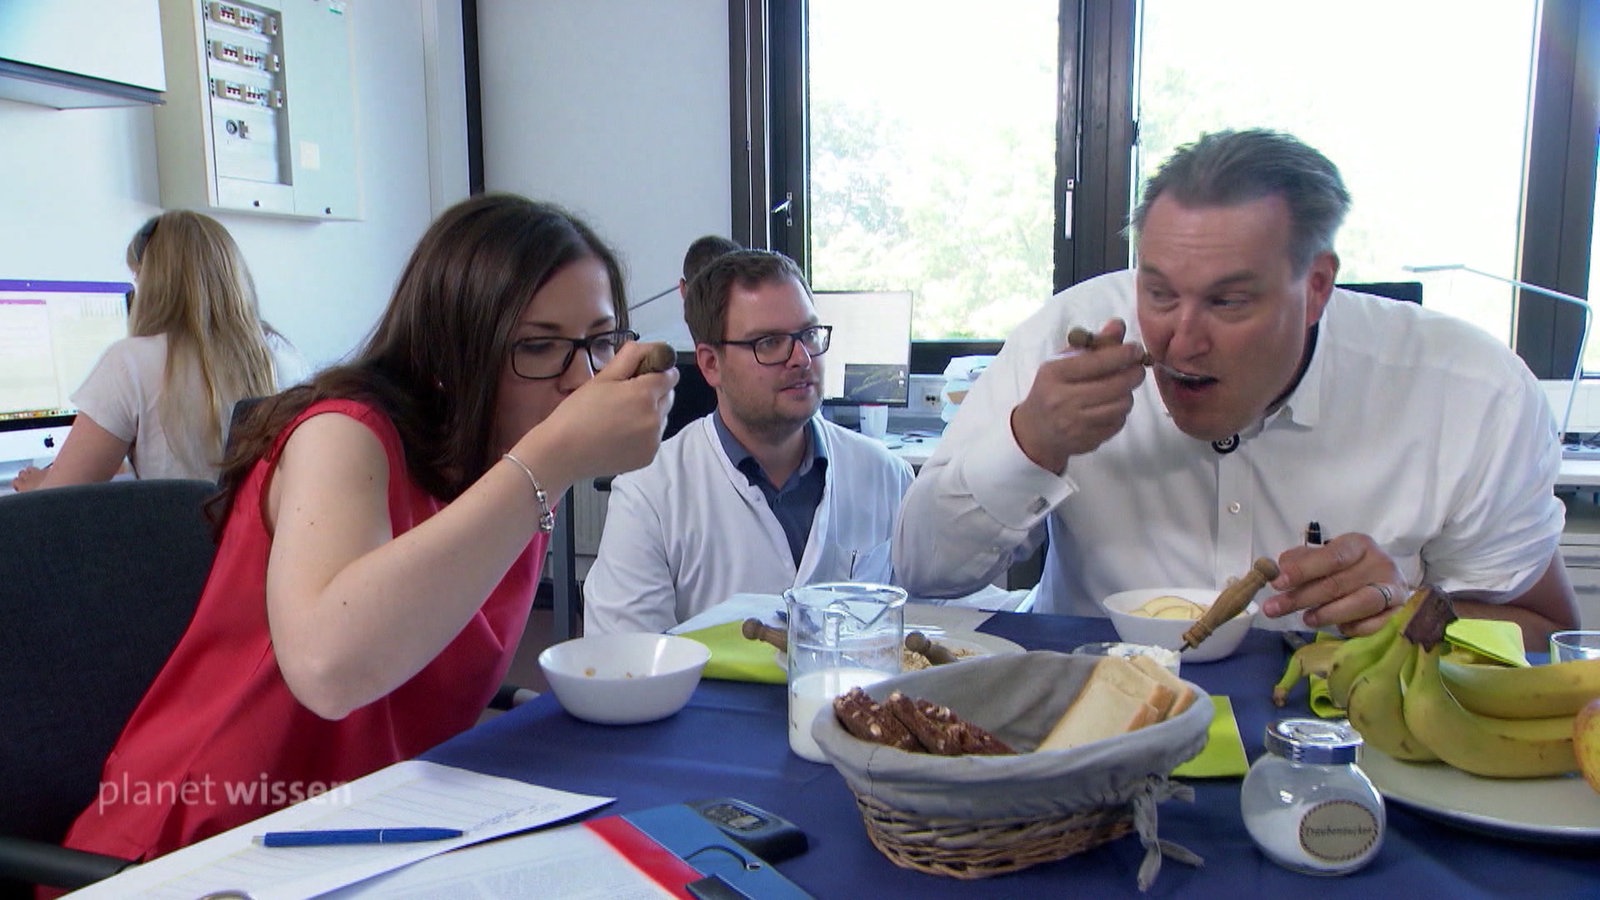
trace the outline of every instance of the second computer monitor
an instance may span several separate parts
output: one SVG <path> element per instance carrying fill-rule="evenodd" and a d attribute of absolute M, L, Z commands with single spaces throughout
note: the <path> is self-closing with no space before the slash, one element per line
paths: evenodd
<path fill-rule="evenodd" d="M 823 401 L 829 405 L 870 404 L 905 407 L 909 398 L 910 349 L 912 314 L 912 294 L 907 291 L 819 291 L 814 294 L 814 303 L 821 324 L 832 326 L 832 341 L 825 357 Z"/>
<path fill-rule="evenodd" d="M 127 336 L 127 293 L 133 286 L 123 282 L 78 282 L 0 279 L 0 465 L 21 460 L 31 461 L 55 455 L 77 412 L 69 396 L 79 387 L 109 345 Z"/>

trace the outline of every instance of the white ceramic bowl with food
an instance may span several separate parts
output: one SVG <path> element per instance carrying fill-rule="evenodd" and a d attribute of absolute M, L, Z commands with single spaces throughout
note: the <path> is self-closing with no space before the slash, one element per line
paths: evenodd
<path fill-rule="evenodd" d="M 1120 592 L 1104 598 L 1100 604 L 1123 641 L 1176 649 L 1183 646 L 1183 635 L 1219 596 L 1220 589 L 1168 588 L 1152 588 Z M 1235 651 L 1250 628 L 1259 607 L 1253 600 L 1241 613 L 1216 628 L 1211 635 L 1196 648 L 1183 650 L 1179 658 L 1185 663 L 1200 663 L 1225 658 Z M 1176 602 L 1161 599 L 1174 597 Z"/>
<path fill-rule="evenodd" d="M 704 643 L 678 636 L 648 633 L 591 635 L 546 647 L 537 660 L 561 706 L 577 718 L 600 724 L 634 724 L 658 720 L 676 714 L 687 702 L 698 683 L 711 652 Z"/>

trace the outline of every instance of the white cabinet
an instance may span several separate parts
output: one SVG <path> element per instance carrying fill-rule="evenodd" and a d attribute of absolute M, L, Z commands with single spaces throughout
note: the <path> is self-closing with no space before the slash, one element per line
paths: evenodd
<path fill-rule="evenodd" d="M 1570 579 L 1577 597 L 1582 628 L 1600 628 L 1600 508 L 1594 501 L 1594 493 L 1587 493 L 1566 496 L 1567 517 L 1560 548 Z"/>
<path fill-rule="evenodd" d="M 166 58 L 167 104 L 156 110 L 155 119 L 162 205 L 169 208 L 201 208 L 315 219 L 356 219 L 361 216 L 350 46 L 350 2 L 333 0 L 161 0 L 161 19 Z"/>

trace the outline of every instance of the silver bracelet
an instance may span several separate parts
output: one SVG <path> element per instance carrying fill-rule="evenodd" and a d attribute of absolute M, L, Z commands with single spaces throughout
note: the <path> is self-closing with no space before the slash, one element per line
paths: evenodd
<path fill-rule="evenodd" d="M 539 509 L 539 519 L 538 526 L 540 531 L 546 533 L 552 532 L 555 524 L 555 516 L 549 504 L 547 494 L 529 467 L 511 453 L 503 453 L 503 458 L 510 461 L 523 471 L 533 488 Z"/>

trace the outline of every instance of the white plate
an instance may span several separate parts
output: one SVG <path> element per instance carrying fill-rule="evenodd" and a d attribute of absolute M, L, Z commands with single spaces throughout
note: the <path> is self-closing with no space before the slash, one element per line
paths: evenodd
<path fill-rule="evenodd" d="M 1026 652 L 1025 648 L 1014 642 L 1004 638 L 979 632 L 957 631 L 946 631 L 938 629 L 930 629 L 925 632 L 934 642 L 945 646 L 953 651 L 972 651 L 970 658 L 994 655 L 1014 654 Z M 775 661 L 780 668 L 787 669 L 787 655 L 782 651 L 775 651 Z M 907 632 L 923 629 L 907 626 Z"/>
<path fill-rule="evenodd" d="M 1472 775 L 1441 763 L 1412 763 L 1396 760 L 1368 746 L 1362 749 L 1361 766 L 1386 799 L 1470 829 L 1545 841 L 1586 841 L 1600 839 L 1600 796 L 1578 775 L 1531 779 L 1492 779 Z"/>
<path fill-rule="evenodd" d="M 1026 652 L 1022 646 L 1004 638 L 980 632 L 947 631 L 941 634 L 925 632 L 933 642 L 943 645 L 953 651 L 972 651 L 972 657 L 1013 654 Z M 907 632 L 920 629 L 908 627 Z"/>

